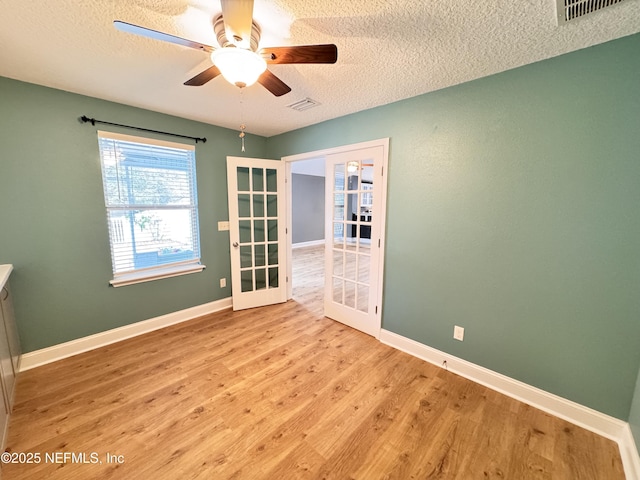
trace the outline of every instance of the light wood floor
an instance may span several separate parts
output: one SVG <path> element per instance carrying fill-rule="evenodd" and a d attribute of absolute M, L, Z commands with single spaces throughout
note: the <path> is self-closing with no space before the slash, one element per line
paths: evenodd
<path fill-rule="evenodd" d="M 295 300 L 276 306 L 240 312 L 227 311 L 190 321 L 25 372 L 19 377 L 16 405 L 9 430 L 8 451 L 41 453 L 41 464 L 2 466 L 5 479 L 259 479 L 577 479 L 612 480 L 624 478 L 617 444 L 382 344 L 371 337 L 322 317 L 321 294 L 313 283 L 322 282 L 321 268 L 312 264 L 319 256 L 306 249 L 293 252 L 309 263 L 299 269 Z M 101 464 L 45 463 L 46 453 L 85 453 L 89 463 L 95 451 Z M 125 463 L 107 463 L 107 454 L 121 455 Z"/>

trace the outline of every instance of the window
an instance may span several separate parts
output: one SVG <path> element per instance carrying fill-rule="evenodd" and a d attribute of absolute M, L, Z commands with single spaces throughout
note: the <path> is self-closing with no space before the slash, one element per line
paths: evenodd
<path fill-rule="evenodd" d="M 372 183 L 368 182 L 362 181 L 361 188 L 363 192 L 361 196 L 361 207 L 365 207 L 365 209 L 370 209 L 373 205 L 373 195 L 372 193 L 373 187 Z"/>
<path fill-rule="evenodd" d="M 195 161 L 195 146 L 98 131 L 106 210 L 109 229 L 113 275 L 112 285 L 119 286 L 200 271 L 205 267 L 200 264 L 200 256 Z"/>

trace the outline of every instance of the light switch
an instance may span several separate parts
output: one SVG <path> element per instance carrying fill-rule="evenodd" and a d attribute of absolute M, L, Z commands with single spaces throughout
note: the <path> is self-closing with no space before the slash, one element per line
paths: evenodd
<path fill-rule="evenodd" d="M 460 341 L 463 341 L 464 335 L 464 327 L 454 326 L 454 339 L 456 339 Z"/>

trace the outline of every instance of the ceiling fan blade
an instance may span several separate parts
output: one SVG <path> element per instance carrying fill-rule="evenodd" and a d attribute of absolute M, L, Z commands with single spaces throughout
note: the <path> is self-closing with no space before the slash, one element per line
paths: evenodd
<path fill-rule="evenodd" d="M 258 79 L 258 83 L 262 85 L 274 95 L 278 97 L 283 95 L 291 91 L 291 88 L 276 76 L 267 69 L 261 75 Z"/>
<path fill-rule="evenodd" d="M 187 86 L 201 86 L 208 82 L 217 76 L 221 74 L 220 70 L 214 65 L 212 66 L 183 83 Z"/>
<path fill-rule="evenodd" d="M 238 47 L 245 48 L 250 48 L 253 17 L 253 12 L 254 0 L 221 0 L 222 14 L 225 27 L 225 35 L 229 41 Z"/>
<path fill-rule="evenodd" d="M 323 64 L 327 63 L 330 64 L 337 62 L 337 47 L 333 44 L 322 44 L 320 45 L 293 46 L 269 47 L 261 49 L 260 53 L 269 64 L 302 64 L 306 63 Z"/>
<path fill-rule="evenodd" d="M 138 35 L 153 39 L 167 42 L 211 53 L 215 48 L 211 46 L 172 35 L 121 21 L 115 19 L 114 24 L 115 28 L 121 31 Z"/>

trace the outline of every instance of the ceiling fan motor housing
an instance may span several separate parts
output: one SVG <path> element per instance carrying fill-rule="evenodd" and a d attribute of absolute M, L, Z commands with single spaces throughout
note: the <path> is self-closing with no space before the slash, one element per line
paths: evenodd
<path fill-rule="evenodd" d="M 218 43 L 222 48 L 229 47 L 235 47 L 235 44 L 227 38 L 224 23 L 223 15 L 219 14 L 213 21 L 214 32 L 215 32 Z M 261 36 L 261 30 L 258 24 L 254 21 L 252 21 L 251 37 L 250 42 L 250 50 L 254 52 L 258 50 L 258 47 Z"/>

